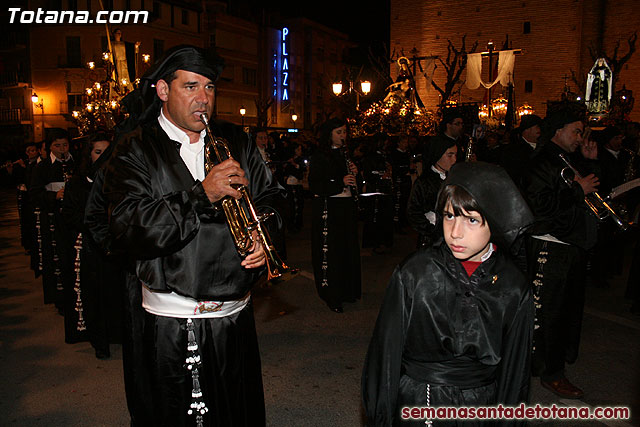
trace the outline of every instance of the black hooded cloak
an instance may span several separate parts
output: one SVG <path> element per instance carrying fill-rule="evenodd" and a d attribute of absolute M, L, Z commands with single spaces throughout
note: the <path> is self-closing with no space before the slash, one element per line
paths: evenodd
<path fill-rule="evenodd" d="M 532 217 L 517 189 L 504 170 L 495 166 L 477 162 L 456 164 L 444 184 L 460 185 L 475 198 L 492 231 L 492 242 L 498 242 L 498 248 L 470 276 L 445 243 L 415 252 L 398 265 L 391 278 L 376 324 L 365 362 L 362 380 L 363 402 L 369 425 L 384 426 L 411 424 L 401 419 L 402 407 L 480 406 L 501 404 L 514 405 L 527 399 L 533 315 L 531 294 L 525 277 L 509 258 L 507 249 L 524 227 L 531 223 Z M 458 425 L 459 420 L 438 421 L 434 425 Z M 425 425 L 423 420 L 413 420 L 416 424 Z"/>

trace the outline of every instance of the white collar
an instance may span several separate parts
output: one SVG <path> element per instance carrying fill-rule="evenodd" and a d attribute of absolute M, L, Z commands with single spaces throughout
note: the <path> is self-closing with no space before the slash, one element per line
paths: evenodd
<path fill-rule="evenodd" d="M 438 169 L 433 165 L 431 166 L 431 170 L 440 175 L 441 180 L 445 180 L 446 178 L 446 173 L 441 171 Z"/>
<path fill-rule="evenodd" d="M 536 143 L 533 143 L 527 140 L 527 139 L 522 136 L 522 139 L 535 150 L 536 148 Z"/>
<path fill-rule="evenodd" d="M 64 162 L 72 159 L 72 155 L 71 154 L 67 152 L 67 155 L 65 160 L 60 159 L 55 156 L 51 151 L 49 156 L 50 158 L 51 164 L 53 164 L 57 161 Z"/>
<path fill-rule="evenodd" d="M 487 261 L 494 251 L 494 246 L 492 242 L 491 244 L 490 242 L 488 251 L 481 257 L 481 262 Z"/>
<path fill-rule="evenodd" d="M 177 126 L 167 119 L 163 112 L 163 107 L 159 114 L 158 121 L 161 127 L 165 132 L 170 139 L 183 144 L 190 145 L 190 139 L 186 132 L 179 128 Z M 204 144 L 204 138 L 207 130 L 203 129 L 200 134 L 199 141 L 196 143 L 197 145 Z"/>
<path fill-rule="evenodd" d="M 620 152 L 621 151 L 615 151 L 610 149 L 606 147 L 603 147 L 609 152 L 617 159 Z"/>

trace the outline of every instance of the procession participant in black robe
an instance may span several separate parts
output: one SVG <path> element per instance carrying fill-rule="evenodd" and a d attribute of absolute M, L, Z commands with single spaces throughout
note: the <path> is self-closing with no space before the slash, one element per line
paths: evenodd
<path fill-rule="evenodd" d="M 30 253 L 30 267 L 34 272 L 35 278 L 41 277 L 42 271 L 42 264 L 43 260 L 42 247 L 41 216 L 39 205 L 33 199 L 31 195 L 31 190 L 33 183 L 33 176 L 37 166 L 42 160 L 48 156 L 45 140 L 35 144 L 37 155 L 34 161 L 27 164 L 26 173 L 27 197 L 29 201 L 29 210 L 32 216 L 30 226 L 30 231 L 32 246 Z"/>
<path fill-rule="evenodd" d="M 72 245 L 60 212 L 64 195 L 64 186 L 73 174 L 74 161 L 69 151 L 68 133 L 58 127 L 50 130 L 46 143 L 49 151 L 49 156 L 38 163 L 33 173 L 29 196 L 39 210 L 39 219 L 41 239 L 43 289 L 45 303 L 54 303 L 62 315 L 63 308 L 63 283 L 70 273 L 65 267 L 69 265 L 68 260 Z"/>
<path fill-rule="evenodd" d="M 13 162 L 9 161 L 6 165 L 7 172 L 11 177 L 17 192 L 17 202 L 20 225 L 20 230 L 21 242 L 26 254 L 30 254 L 31 250 L 33 246 L 31 229 L 34 227 L 34 219 L 33 208 L 28 196 L 28 188 L 33 169 L 37 163 L 38 153 L 37 147 L 35 143 L 30 143 L 25 146 L 25 158 L 20 158 Z"/>
<path fill-rule="evenodd" d="M 631 233 L 620 234 L 616 224 L 611 221 L 605 221 L 598 225 L 598 240 L 590 256 L 591 269 L 589 274 L 592 282 L 595 286 L 604 288 L 609 287 L 608 279 L 615 274 L 621 274 L 623 266 L 625 241 Z M 599 177 L 600 181 L 598 192 L 603 197 L 611 193 L 613 188 L 625 182 L 625 172 L 629 159 L 629 154 L 622 149 L 624 136 L 618 128 L 613 126 L 609 126 L 600 132 L 591 132 L 590 137 L 598 143 L 598 160 L 600 167 Z M 626 197 L 622 196 L 608 203 L 619 213 L 627 212 Z"/>
<path fill-rule="evenodd" d="M 357 219 L 357 208 L 351 191 L 356 185 L 357 168 L 352 163 L 351 170 L 347 170 L 347 166 L 343 150 L 347 134 L 345 121 L 334 118 L 324 123 L 320 128 L 319 145 L 310 161 L 309 184 L 310 191 L 313 195 L 312 206 L 312 258 L 316 287 L 319 295 L 333 312 L 343 313 L 343 302 L 354 302 L 361 297 L 361 283 L 360 254 Z"/>
<path fill-rule="evenodd" d="M 304 195 L 303 180 L 307 167 L 303 153 L 302 145 L 295 143 L 292 155 L 284 166 L 284 173 L 286 177 L 286 189 L 288 193 L 289 205 L 289 223 L 288 228 L 291 233 L 296 233 L 301 230 L 303 223 Z"/>
<path fill-rule="evenodd" d="M 594 141 L 583 141 L 582 137 L 584 126 L 581 116 L 573 111 L 563 109 L 553 113 L 544 120 L 551 139 L 544 141 L 541 149 L 532 160 L 527 174 L 524 178 L 523 191 L 536 218 L 527 241 L 528 275 L 533 287 L 536 300 L 536 327 L 534 341 L 533 374 L 539 375 L 543 386 L 561 397 L 572 399 L 581 398 L 584 393 L 567 379 L 564 372 L 565 364 L 577 361 L 585 297 L 585 282 L 588 251 L 595 245 L 597 236 L 597 222 L 584 201 L 585 195 L 597 190 L 599 179 L 594 175 L 581 172 L 582 178 L 575 177 L 568 185 L 560 174 L 567 167 L 560 155 L 567 157 L 574 167 L 591 167 L 596 171 L 597 147 Z M 574 157 L 569 157 L 576 151 L 581 153 Z"/>
<path fill-rule="evenodd" d="M 441 233 L 437 225 L 436 207 L 437 195 L 451 167 L 457 162 L 457 147 L 454 140 L 444 138 L 432 139 L 427 145 L 423 157 L 423 163 L 426 167 L 421 175 L 415 182 L 411 192 L 407 208 L 407 216 L 410 224 L 418 233 L 417 247 L 428 247 L 439 239 Z"/>
<path fill-rule="evenodd" d="M 394 227 L 396 232 L 400 234 L 406 234 L 405 228 L 409 224 L 407 218 L 407 203 L 412 185 L 411 175 L 416 172 L 411 167 L 411 156 L 408 150 L 409 146 L 409 138 L 406 134 L 398 138 L 396 147 L 389 153 L 389 158 L 392 168 L 392 173 L 394 197 Z"/>
<path fill-rule="evenodd" d="M 531 292 L 525 277 L 510 260 L 509 253 L 518 237 L 534 219 L 516 186 L 500 167 L 481 162 L 469 162 L 454 165 L 438 197 L 437 209 L 443 229 L 444 241 L 431 247 L 419 250 L 408 257 L 396 268 L 390 280 L 375 327 L 365 362 L 362 380 L 363 403 L 370 426 L 412 425 L 411 420 L 405 421 L 402 416 L 406 407 L 515 405 L 526 400 L 528 392 L 533 314 Z M 482 422 L 465 422 L 438 420 L 435 425 L 478 425 Z M 412 420 L 417 425 L 424 425 L 426 420 Z"/>
<path fill-rule="evenodd" d="M 177 46 L 144 76 L 137 103 L 143 112 L 137 119 L 139 124 L 134 130 L 120 137 L 106 170 L 103 191 L 109 202 L 110 224 L 114 250 L 125 251 L 134 262 L 144 309 L 144 365 L 133 359 L 133 368 L 146 367 L 151 395 L 139 396 L 141 406 L 152 411 L 141 423 L 165 426 L 183 426 L 195 423 L 207 426 L 222 425 L 255 426 L 266 424 L 260 362 L 250 290 L 263 272 L 265 257 L 262 246 L 255 242 L 244 260 L 237 251 L 224 214 L 214 203 L 225 197 L 240 198 L 237 185 L 248 185 L 258 211 L 270 211 L 269 197 L 278 197 L 283 190 L 275 182 L 254 144 L 240 128 L 229 123 L 211 120 L 212 131 L 227 140 L 233 157 L 215 165 L 205 177 L 204 154 L 206 131 L 201 119 L 201 113 L 211 114 L 214 103 L 214 83 L 222 70 L 222 60 L 211 51 L 206 53 L 192 46 Z"/>
<path fill-rule="evenodd" d="M 519 187 L 522 187 L 522 177 L 527 174 L 527 169 L 537 147 L 538 140 L 541 134 L 541 129 L 542 119 L 536 115 L 526 115 L 521 118 L 520 126 L 515 131 L 515 137 L 507 144 L 498 149 L 498 164 L 504 168 Z"/>
<path fill-rule="evenodd" d="M 439 139 L 452 140 L 458 147 L 457 163 L 464 161 L 466 153 L 465 151 L 468 147 L 468 139 L 463 137 L 465 128 L 462 110 L 458 108 L 447 108 L 443 113 L 443 118 L 439 127 L 439 133 L 429 139 L 428 143 Z"/>
<path fill-rule="evenodd" d="M 122 343 L 123 289 L 124 278 L 121 267 L 104 254 L 101 248 L 95 241 L 85 221 L 86 205 L 98 171 L 108 159 L 110 142 L 112 135 L 101 132 L 96 132 L 88 137 L 78 171 L 66 186 L 62 214 L 75 241 L 74 274 L 74 282 L 72 288 L 65 294 L 67 303 L 65 310 L 65 334 L 76 334 L 86 329 L 88 336 L 97 358 L 105 359 L 110 357 L 109 343 Z"/>
<path fill-rule="evenodd" d="M 122 356 L 125 392 L 132 427 L 147 425 L 152 418 L 153 410 L 151 406 L 151 383 L 144 353 L 144 320 L 146 312 L 142 306 L 142 298 L 141 287 L 135 273 L 135 261 L 126 257 L 126 252 L 114 250 L 113 237 L 109 231 L 109 225 L 108 202 L 105 198 L 103 191 L 105 165 L 101 165 L 96 171 L 93 184 L 89 193 L 86 206 L 84 221 L 92 240 L 100 251 L 101 256 L 113 265 L 116 270 L 111 274 L 120 276 L 110 286 L 121 289 L 123 294 L 120 302 L 123 308 L 121 321 L 122 325 Z M 109 160 L 115 144 L 111 144 L 103 156 L 105 161 Z M 123 124 L 126 133 L 127 123 Z M 102 163 L 102 156 L 98 163 Z"/>
<path fill-rule="evenodd" d="M 360 203 L 364 213 L 364 220 L 362 248 L 373 248 L 373 252 L 377 254 L 385 254 L 393 245 L 393 238 L 394 228 L 393 224 L 394 208 L 392 172 L 391 166 L 383 150 L 384 141 L 380 140 L 377 146 L 365 153 L 361 162 L 361 170 L 364 181 L 363 194 L 360 195 Z"/>

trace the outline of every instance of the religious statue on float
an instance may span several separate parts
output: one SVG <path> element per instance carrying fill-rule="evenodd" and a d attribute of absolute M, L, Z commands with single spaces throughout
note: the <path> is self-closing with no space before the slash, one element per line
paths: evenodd
<path fill-rule="evenodd" d="M 416 85 L 414 77 L 410 67 L 410 60 L 405 57 L 400 57 L 397 61 L 399 68 L 398 78 L 396 78 L 396 82 L 387 87 L 388 93 L 383 101 L 383 103 L 390 101 L 396 101 L 401 104 L 408 100 L 413 107 L 425 108 L 416 90 Z"/>
<path fill-rule="evenodd" d="M 609 108 L 612 95 L 612 73 L 611 69 L 604 58 L 598 58 L 588 75 L 585 100 L 589 113 L 605 113 Z"/>
<path fill-rule="evenodd" d="M 122 39 L 122 31 L 117 27 L 113 32 L 113 40 L 112 44 L 113 54 L 113 58 L 118 85 L 125 90 L 125 93 L 134 89 L 133 84 L 136 78 L 136 65 L 140 42 L 132 43 L 124 42 Z"/>

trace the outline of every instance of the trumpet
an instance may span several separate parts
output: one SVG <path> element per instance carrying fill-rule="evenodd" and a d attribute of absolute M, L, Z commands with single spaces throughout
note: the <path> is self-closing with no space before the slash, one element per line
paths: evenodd
<path fill-rule="evenodd" d="M 270 217 L 272 213 L 258 215 L 248 188 L 243 185 L 233 187 L 243 196 L 239 199 L 229 196 L 224 197 L 220 202 L 223 210 L 238 253 L 243 257 L 247 255 L 254 244 L 253 230 L 257 232 L 258 238 L 264 249 L 266 257 L 267 273 L 267 281 L 281 281 L 290 279 L 298 273 L 298 269 L 287 266 L 278 255 L 266 229 L 262 225 L 264 221 Z M 216 138 L 210 129 L 208 115 L 204 113 L 199 117 L 205 126 L 208 141 L 205 146 L 205 170 L 207 175 L 214 166 L 231 157 L 228 141 L 223 138 Z"/>
<path fill-rule="evenodd" d="M 587 206 L 598 220 L 602 221 L 608 217 L 623 231 L 627 230 L 628 226 L 607 202 L 595 191 L 586 195 L 584 201 Z M 562 178 L 568 186 L 571 186 L 575 178 L 579 179 L 583 178 L 579 173 L 570 163 L 564 154 L 560 153 L 558 157 L 567 165 L 561 170 L 560 174 Z"/>

